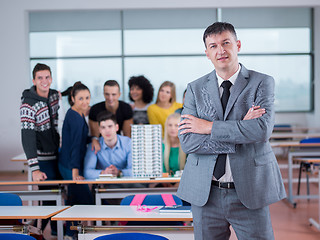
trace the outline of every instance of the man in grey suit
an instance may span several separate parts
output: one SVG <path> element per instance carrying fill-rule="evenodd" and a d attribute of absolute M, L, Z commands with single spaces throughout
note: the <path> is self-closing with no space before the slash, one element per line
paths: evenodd
<path fill-rule="evenodd" d="M 215 22 L 205 30 L 203 38 L 205 44 L 207 57 L 211 60 L 215 68 L 214 71 L 188 84 L 182 116 L 182 120 L 179 125 L 179 136 L 182 148 L 188 156 L 178 191 L 178 196 L 192 204 L 195 238 L 197 240 L 208 239 L 217 240 L 230 238 L 230 225 L 232 226 L 239 240 L 265 239 L 269 240 L 274 238 L 268 205 L 285 198 L 285 191 L 279 168 L 276 159 L 269 143 L 269 138 L 272 132 L 274 123 L 274 79 L 267 75 L 246 69 L 243 65 L 238 63 L 238 53 L 241 47 L 241 43 L 237 38 L 234 28 L 230 23 Z"/>

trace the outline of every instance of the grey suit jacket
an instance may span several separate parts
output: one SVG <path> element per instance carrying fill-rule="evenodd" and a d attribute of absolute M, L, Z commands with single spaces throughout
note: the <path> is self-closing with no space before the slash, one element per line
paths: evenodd
<path fill-rule="evenodd" d="M 283 199 L 286 195 L 281 175 L 275 156 L 269 143 L 269 138 L 272 132 L 274 123 L 274 78 L 254 71 L 247 70 L 243 65 L 234 86 L 230 89 L 230 96 L 224 116 L 220 98 L 218 83 L 215 70 L 208 74 L 188 84 L 183 110 L 181 114 L 189 114 L 202 119 L 213 121 L 211 135 L 190 133 L 179 135 L 182 148 L 188 156 L 178 191 L 178 196 L 195 205 L 201 206 L 205 205 L 209 197 L 214 167 L 218 154 L 226 152 L 229 156 L 231 169 L 237 194 L 241 202 L 249 209 L 257 209 Z M 260 118 L 249 120 L 242 120 L 253 103 L 266 109 L 266 113 Z"/>

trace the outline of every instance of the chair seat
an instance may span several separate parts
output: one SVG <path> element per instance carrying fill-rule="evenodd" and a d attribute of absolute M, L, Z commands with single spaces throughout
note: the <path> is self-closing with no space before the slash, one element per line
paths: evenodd
<path fill-rule="evenodd" d="M 0 233 L 0 240 L 37 240 L 33 237 L 28 235 L 12 233 Z"/>
<path fill-rule="evenodd" d="M 115 233 L 117 234 L 112 234 L 108 235 L 100 236 L 94 239 L 95 240 L 167 240 L 169 239 L 162 236 L 152 234 L 142 233 Z"/>

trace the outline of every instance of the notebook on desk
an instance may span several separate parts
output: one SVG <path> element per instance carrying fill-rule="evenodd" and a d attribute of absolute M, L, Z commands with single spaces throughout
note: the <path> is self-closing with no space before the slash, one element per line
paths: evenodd
<path fill-rule="evenodd" d="M 183 206 L 177 205 L 179 206 L 164 206 L 159 209 L 159 213 L 190 213 L 191 211 L 191 206 Z"/>

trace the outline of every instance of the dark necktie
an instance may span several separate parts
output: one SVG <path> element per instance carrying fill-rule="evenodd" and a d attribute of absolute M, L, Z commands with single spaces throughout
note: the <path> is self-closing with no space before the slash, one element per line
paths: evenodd
<path fill-rule="evenodd" d="M 217 158 L 215 166 L 213 176 L 218 180 L 225 174 L 225 170 L 226 160 L 227 154 L 219 154 Z M 229 80 L 225 80 L 221 85 L 223 89 L 223 93 L 221 99 L 221 101 L 223 109 L 223 113 L 225 113 L 225 111 L 230 94 L 230 88 L 232 85 L 232 84 Z"/>

